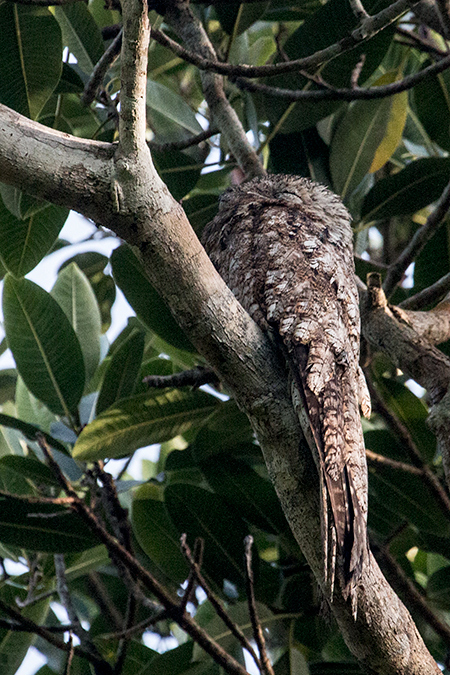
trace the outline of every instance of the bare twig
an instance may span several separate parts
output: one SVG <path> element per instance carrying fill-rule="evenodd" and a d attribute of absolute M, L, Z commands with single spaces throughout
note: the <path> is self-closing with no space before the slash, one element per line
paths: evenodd
<path fill-rule="evenodd" d="M 208 70 L 223 75 L 230 75 L 234 77 L 262 77 L 273 76 L 290 72 L 297 72 L 301 69 L 308 70 L 314 70 L 326 62 L 335 58 L 344 52 L 352 49 L 361 42 L 368 39 L 395 21 L 406 11 L 410 10 L 410 4 L 408 0 L 398 0 L 391 5 L 364 21 L 364 26 L 359 26 L 348 35 L 336 43 L 307 57 L 277 64 L 257 67 L 248 65 L 241 65 L 237 66 L 218 62 L 214 53 L 206 57 L 198 54 L 194 44 L 192 50 L 188 44 L 188 49 L 183 48 L 176 42 L 160 31 L 152 30 L 152 37 L 162 45 L 170 49 L 184 60 L 195 65 L 201 70 Z"/>
<path fill-rule="evenodd" d="M 450 34 L 450 5 L 449 0 L 436 0 L 436 7 L 438 11 L 439 18 L 441 22 L 443 30 L 443 34 L 446 35 Z"/>
<path fill-rule="evenodd" d="M 446 215 L 450 206 L 450 181 L 442 193 L 434 209 L 423 226 L 416 231 L 410 242 L 405 248 L 394 263 L 390 266 L 383 285 L 384 293 L 389 297 L 395 287 L 401 280 L 406 270 L 413 260 L 423 249 L 426 244 L 438 229 Z M 450 66 L 450 57 L 448 57 L 449 61 Z"/>
<path fill-rule="evenodd" d="M 391 468 L 400 470 L 404 472 L 413 474 L 414 475 L 423 476 L 423 471 L 419 468 L 407 463 L 401 462 L 379 454 L 374 452 L 367 448 L 366 449 L 366 455 L 368 462 L 372 462 L 374 465 L 387 466 Z"/>
<path fill-rule="evenodd" d="M 162 585 L 140 564 L 138 560 L 107 531 L 83 501 L 78 496 L 67 480 L 52 456 L 50 449 L 42 435 L 36 438 L 44 454 L 48 464 L 54 473 L 61 487 L 67 495 L 74 498 L 73 508 L 87 524 L 91 530 L 106 547 L 113 560 L 118 561 L 148 589 L 161 603 L 184 631 L 196 642 L 218 663 L 229 673 L 233 675 L 247 675 L 246 670 L 203 630 L 186 612 L 180 616 L 178 601 L 174 600 Z"/>
<path fill-rule="evenodd" d="M 258 647 L 262 671 L 266 675 L 274 675 L 273 668 L 267 653 L 265 640 L 260 621 L 258 616 L 254 591 L 254 584 L 252 564 L 252 553 L 253 537 L 249 535 L 244 539 L 245 552 L 244 556 L 245 560 L 247 599 L 253 634 L 256 643 Z"/>
<path fill-rule="evenodd" d="M 190 565 L 190 569 L 186 587 L 180 605 L 181 610 L 184 612 L 195 591 L 197 580 L 196 570 L 200 570 L 203 562 L 204 540 L 200 538 L 196 538 L 194 545 L 194 552 L 192 556 L 192 564 Z M 182 551 L 185 552 L 186 557 L 188 557 L 186 551 L 190 551 L 188 545 L 187 546 L 186 534 L 182 534 L 180 540 Z"/>
<path fill-rule="evenodd" d="M 143 382 L 151 388 L 165 388 L 169 387 L 176 388 L 186 386 L 197 388 L 208 383 L 210 384 L 217 385 L 219 381 L 217 375 L 212 369 L 199 366 L 192 369 L 169 375 L 162 376 L 156 375 L 150 375 L 143 378 Z"/>
<path fill-rule="evenodd" d="M 215 595 L 201 572 L 198 565 L 195 560 L 187 543 L 185 534 L 180 539 L 182 549 L 199 584 L 205 592 L 210 603 L 219 617 L 244 648 L 252 657 L 258 669 L 261 670 L 261 664 L 257 655 L 246 636 L 230 617 L 220 601 Z"/>
<path fill-rule="evenodd" d="M 432 54 L 440 58 L 447 56 L 447 51 L 439 48 L 435 43 L 412 31 L 406 29 L 400 26 L 399 25 L 396 29 L 397 34 L 409 40 L 408 46 L 412 46 L 424 52 Z"/>
<path fill-rule="evenodd" d="M 375 550 L 375 555 L 392 584 L 403 597 L 405 602 L 411 611 L 418 613 L 433 629 L 443 640 L 448 645 L 450 645 L 450 627 L 440 620 L 430 608 L 415 584 L 406 575 L 402 568 L 385 546 L 382 550 L 372 546 Z"/>
<path fill-rule="evenodd" d="M 350 84 L 352 89 L 356 89 L 358 86 L 358 82 L 361 72 L 366 60 L 366 55 L 362 54 L 352 72 L 350 80 Z"/>
<path fill-rule="evenodd" d="M 199 144 L 219 133 L 218 128 L 210 128 L 194 136 L 185 140 L 159 144 L 151 140 L 148 144 L 152 151 L 161 152 L 166 152 L 172 150 L 182 150 Z"/>
<path fill-rule="evenodd" d="M 13 608 L 7 605 L 4 601 L 0 599 L 0 610 L 9 617 L 17 624 L 21 625 L 28 632 L 39 636 L 60 650 L 65 652 L 70 653 L 72 646 L 56 637 L 53 632 L 44 627 L 39 625 Z M 87 660 L 94 665 L 97 675 L 113 675 L 110 665 L 105 661 L 90 652 L 89 652 L 78 646 L 73 647 L 75 654 Z"/>
<path fill-rule="evenodd" d="M 276 97 L 292 102 L 304 100 L 340 100 L 344 101 L 363 100 L 371 100 L 385 98 L 410 89 L 432 76 L 447 70 L 450 66 L 450 54 L 437 62 L 425 68 L 414 74 L 392 83 L 368 88 L 357 87 L 353 88 L 334 88 L 327 84 L 327 89 L 315 90 L 295 90 L 276 87 L 250 81 L 240 77 L 234 79 L 235 84 L 242 89 Z"/>
<path fill-rule="evenodd" d="M 120 31 L 103 55 L 97 63 L 84 89 L 81 99 L 83 104 L 88 106 L 92 103 L 96 95 L 98 89 L 101 85 L 108 70 L 119 56 L 122 44 L 122 31 Z"/>
<path fill-rule="evenodd" d="M 398 306 L 403 309 L 408 310 L 419 310 L 442 299 L 443 296 L 450 292 L 450 273 L 448 273 L 432 285 L 401 302 Z"/>

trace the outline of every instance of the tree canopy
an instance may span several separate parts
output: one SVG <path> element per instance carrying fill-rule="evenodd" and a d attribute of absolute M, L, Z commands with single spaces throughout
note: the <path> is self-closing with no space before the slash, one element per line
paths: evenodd
<path fill-rule="evenodd" d="M 446 1 L 366 0 L 191 1 L 91 0 L 5 0 L 0 6 L 0 250 L 5 335 L 0 351 L 11 350 L 16 367 L 0 370 L 0 662 L 3 675 L 14 675 L 33 643 L 48 660 L 38 675 L 206 675 L 259 673 L 263 675 L 428 674 L 447 668 L 450 645 L 450 400 L 449 233 L 450 179 L 450 16 Z M 363 364 L 372 397 L 373 415 L 364 425 L 369 471 L 369 533 L 373 556 L 364 577 L 357 614 L 337 595 L 329 607 L 323 598 L 318 474 L 292 405 L 285 368 L 272 341 L 257 328 L 214 271 L 196 236 L 217 212 L 218 197 L 229 185 L 266 172 L 305 175 L 330 187 L 344 202 L 353 216 L 356 271 L 361 295 Z M 72 209 L 99 226 L 84 253 L 76 253 L 60 233 Z M 37 264 L 61 249 L 66 257 L 50 293 L 26 277 Z M 106 336 L 118 288 L 136 313 L 111 345 Z M 158 460 L 143 462 L 141 481 L 127 474 L 128 460 L 137 449 L 158 443 Z M 96 249 L 97 238 L 116 239 L 110 259 Z M 111 459 L 126 459 L 121 471 L 111 469 Z"/>

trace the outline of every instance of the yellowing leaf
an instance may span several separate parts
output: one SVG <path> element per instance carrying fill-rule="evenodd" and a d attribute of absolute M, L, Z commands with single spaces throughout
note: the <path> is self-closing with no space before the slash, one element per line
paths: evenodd
<path fill-rule="evenodd" d="M 380 144 L 377 149 L 368 173 L 373 173 L 380 169 L 390 158 L 394 153 L 401 140 L 407 117 L 408 107 L 408 95 L 406 91 L 395 95 L 391 99 L 391 108 L 384 136 Z M 373 86 L 381 86 L 395 81 L 398 77 L 398 72 L 387 72 L 375 82 Z"/>

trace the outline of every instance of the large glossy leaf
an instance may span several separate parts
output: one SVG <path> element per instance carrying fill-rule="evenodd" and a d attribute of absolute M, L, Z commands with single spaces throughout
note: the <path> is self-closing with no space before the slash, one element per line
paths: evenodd
<path fill-rule="evenodd" d="M 141 366 L 144 349 L 144 332 L 134 328 L 127 339 L 113 352 L 106 370 L 98 398 L 96 408 L 97 415 L 104 411 L 117 401 L 125 398 L 131 396 L 134 392 Z"/>
<path fill-rule="evenodd" d="M 437 571 L 429 578 L 427 586 L 427 596 L 434 606 L 448 610 L 450 609 L 450 566 L 446 566 Z"/>
<path fill-rule="evenodd" d="M 51 292 L 52 297 L 55 298 L 69 320 L 79 341 L 85 363 L 86 381 L 88 383 L 97 368 L 100 358 L 100 343 L 101 321 L 99 308 L 93 291 L 87 278 L 76 264 L 73 262 L 60 272 Z"/>
<path fill-rule="evenodd" d="M 289 531 L 289 527 L 282 511 L 279 500 L 271 483 L 263 478 L 250 466 L 244 461 L 232 456 L 221 454 L 210 458 L 206 461 L 202 462 L 200 467 L 212 488 L 239 512 L 242 518 L 263 530 L 276 534 L 282 531 Z"/>
<path fill-rule="evenodd" d="M 401 141 L 408 113 L 408 93 L 405 91 L 390 98 L 391 106 L 384 136 L 375 153 L 369 172 L 373 173 L 382 168 L 394 153 Z M 388 72 L 378 79 L 373 86 L 381 86 L 395 81 L 398 77 L 398 72 Z"/>
<path fill-rule="evenodd" d="M 138 448 L 155 443 L 161 443 L 187 431 L 193 427 L 204 422 L 215 409 L 218 404 L 218 400 L 202 391 L 189 391 L 174 390 L 160 393 L 138 395 L 118 402 L 100 415 L 90 424 L 84 428 L 74 447 L 74 457 L 81 460 L 94 461 L 100 459 L 128 456 Z"/>
<path fill-rule="evenodd" d="M 367 195 L 363 202 L 361 216 L 367 222 L 375 220 L 413 213 L 418 211 L 439 198 L 448 181 L 448 177 L 450 170 L 450 158 L 423 158 L 412 162 L 399 172 L 377 182 Z"/>
<path fill-rule="evenodd" d="M 181 151 L 173 150 L 162 152 L 153 152 L 152 154 L 155 165 L 160 175 L 166 184 L 173 197 L 177 200 L 180 200 L 194 188 L 200 176 L 201 165 L 199 165 L 190 157 Z"/>
<path fill-rule="evenodd" d="M 450 136 L 448 132 L 450 124 L 450 74 L 447 70 L 436 76 L 429 78 L 415 87 L 412 92 L 413 105 L 415 106 L 419 119 L 432 140 L 439 144 L 445 150 L 450 150 Z M 430 61 L 423 65 L 430 65 Z"/>
<path fill-rule="evenodd" d="M 159 82 L 148 80 L 147 85 L 147 105 L 150 109 L 162 114 L 183 128 L 195 134 L 201 133 L 202 128 L 197 119 L 194 112 L 181 96 Z"/>
<path fill-rule="evenodd" d="M 47 8 L 3 3 L 0 7 L 0 24 L 2 33 L 0 44 L 0 102 L 35 120 L 57 85 L 60 77 L 62 65 L 62 52 L 61 31 L 56 21 Z"/>
<path fill-rule="evenodd" d="M 74 261 L 89 280 L 97 300 L 101 315 L 102 325 L 102 334 L 108 329 L 111 323 L 111 309 L 116 297 L 116 288 L 114 281 L 110 275 L 104 273 L 104 269 L 109 261 L 108 257 L 96 251 L 88 251 L 77 254 L 63 263 L 60 268 L 60 271 Z"/>
<path fill-rule="evenodd" d="M 340 120 L 332 140 L 330 155 L 330 167 L 334 189 L 344 200 L 350 196 L 369 170 L 374 160 L 375 154 L 385 135 L 391 110 L 391 101 L 386 99 L 367 101 L 357 101 L 350 105 L 347 111 Z"/>
<path fill-rule="evenodd" d="M 157 485 L 147 484 L 137 489 L 134 494 L 131 517 L 134 532 L 139 544 L 155 565 L 160 569 L 162 573 L 178 583 L 182 582 L 186 579 L 189 569 L 186 561 L 181 552 L 179 534 L 168 516 L 164 503 L 163 488 Z"/>
<path fill-rule="evenodd" d="M 82 396 L 85 378 L 85 369 L 81 349 L 73 328 L 63 311 L 52 297 L 39 286 L 26 279 L 15 279 L 9 275 L 5 278 L 3 294 L 3 308 L 7 341 L 15 359 L 18 370 L 28 388 L 56 414 L 68 415 L 74 411 Z"/>
<path fill-rule="evenodd" d="M 98 543 L 88 528 L 79 517 L 62 506 L 50 504 L 30 504 L 23 500 L 11 497 L 0 497 L 0 541 L 5 544 L 33 551 L 42 551 L 54 553 L 77 552 L 94 546 Z"/>
<path fill-rule="evenodd" d="M 64 46 L 67 46 L 72 54 L 76 57 L 79 68 L 87 74 L 91 73 L 95 65 L 102 56 L 104 52 L 104 47 L 101 33 L 86 5 L 82 3 L 75 3 L 66 5 L 62 7 L 53 7 L 52 10 L 61 28 Z"/>
<path fill-rule="evenodd" d="M 220 496 L 193 485 L 180 483 L 174 483 L 165 488 L 165 501 L 168 512 L 179 533 L 187 533 L 190 546 L 192 547 L 196 538 L 201 537 L 204 541 L 204 559 L 203 568 L 208 575 L 213 578 L 218 585 L 222 586 L 223 578 L 241 585 L 245 578 L 243 564 L 244 539 L 248 532 L 248 527 L 240 518 L 238 512 L 230 508 Z"/>
<path fill-rule="evenodd" d="M 42 203 L 42 208 L 34 213 L 29 217 L 22 219 L 15 217 L 0 201 L 0 259 L 3 265 L 16 277 L 23 276 L 32 270 L 51 249 L 55 243 L 68 215 L 69 211 L 63 207 Z"/>
<path fill-rule="evenodd" d="M 150 283 L 139 260 L 128 246 L 124 245 L 115 249 L 111 257 L 111 263 L 115 280 L 140 319 L 158 335 L 170 344 L 179 349 L 193 350 L 192 345 L 174 319 L 167 306 Z"/>
<path fill-rule="evenodd" d="M 436 440 L 434 435 L 430 430 L 426 422 L 428 415 L 428 410 L 422 401 L 417 397 L 405 386 L 401 383 L 391 378 L 387 378 L 376 375 L 377 387 L 385 403 L 399 418 L 407 428 L 424 460 L 427 462 L 434 460 L 436 449 Z"/>

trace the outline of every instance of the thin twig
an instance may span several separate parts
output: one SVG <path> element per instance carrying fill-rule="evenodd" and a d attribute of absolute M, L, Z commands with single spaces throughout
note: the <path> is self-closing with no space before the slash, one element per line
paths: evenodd
<path fill-rule="evenodd" d="M 439 48 L 436 44 L 414 32 L 406 29 L 398 25 L 396 29 L 397 34 L 409 40 L 408 46 L 412 46 L 418 49 L 427 53 L 431 53 L 438 57 L 445 57 L 448 53 L 444 50 Z"/>
<path fill-rule="evenodd" d="M 0 618 L 0 627 L 10 631 L 17 632 L 29 632 L 29 628 L 15 621 L 9 621 Z M 74 627 L 70 624 L 64 625 L 60 624 L 58 625 L 42 626 L 43 629 L 50 632 L 55 634 L 62 633 L 70 632 Z"/>
<path fill-rule="evenodd" d="M 107 72 L 119 56 L 122 44 L 122 32 L 121 30 L 99 60 L 95 66 L 82 94 L 81 100 L 84 105 L 88 106 L 94 101 L 98 88 L 100 87 Z"/>
<path fill-rule="evenodd" d="M 201 570 L 203 560 L 204 542 L 203 538 L 196 538 L 194 545 L 194 552 L 192 558 L 194 563 L 190 565 L 190 569 L 186 587 L 182 599 L 180 606 L 183 612 L 185 611 L 188 603 L 191 599 L 194 592 L 197 581 L 196 569 Z M 182 549 L 185 553 L 189 548 L 186 539 L 186 534 L 182 534 L 180 540 Z"/>
<path fill-rule="evenodd" d="M 252 657 L 259 671 L 261 671 L 261 663 L 255 651 L 247 638 L 236 623 L 231 619 L 220 601 L 213 592 L 206 580 L 203 576 L 197 564 L 187 543 L 185 535 L 180 538 L 182 551 L 189 563 L 192 571 L 194 572 L 198 583 L 204 591 L 215 612 L 242 646 Z"/>
<path fill-rule="evenodd" d="M 382 550 L 372 546 L 375 555 L 378 559 L 381 567 L 387 574 L 392 585 L 402 594 L 406 604 L 411 610 L 420 614 L 423 618 L 443 640 L 448 645 L 450 645 L 450 627 L 440 620 L 430 608 L 415 584 L 406 575 L 403 569 L 389 551 L 384 546 Z"/>
<path fill-rule="evenodd" d="M 450 291 L 450 272 L 442 277 L 435 283 L 401 302 L 398 306 L 403 309 L 410 310 L 420 310 L 429 305 L 433 305 L 440 300 Z"/>
<path fill-rule="evenodd" d="M 70 633 L 69 640 L 70 649 L 68 653 L 66 663 L 64 669 L 63 675 L 70 675 L 71 667 L 73 659 L 74 653 L 74 648 L 73 637 L 72 633 Z"/>
<path fill-rule="evenodd" d="M 105 529 L 97 518 L 78 495 L 67 480 L 52 456 L 50 448 L 42 435 L 38 435 L 37 440 L 46 458 L 48 464 L 58 481 L 61 487 L 68 496 L 75 497 L 72 507 L 86 523 L 91 530 L 106 547 L 113 560 L 118 561 L 148 589 L 161 603 L 184 631 L 196 642 L 220 665 L 229 673 L 236 675 L 247 675 L 246 670 L 217 643 L 186 613 L 180 615 L 178 602 L 173 599 L 162 585 L 141 565 L 137 559 L 133 556 Z"/>
<path fill-rule="evenodd" d="M 16 610 L 8 605 L 0 599 L 0 610 L 13 619 L 15 623 L 22 625 L 27 632 L 37 635 L 62 651 L 69 652 L 72 648 L 70 644 L 64 642 L 58 638 L 50 631 L 45 627 L 39 625 L 27 617 L 23 616 Z M 99 658 L 90 652 L 86 651 L 79 646 L 73 647 L 75 654 L 87 660 L 95 666 L 97 675 L 113 675 L 110 665 L 105 661 Z"/>
<path fill-rule="evenodd" d="M 423 226 L 416 231 L 410 242 L 390 267 L 387 273 L 383 286 L 383 289 L 387 297 L 391 294 L 395 287 L 401 280 L 406 270 L 413 261 L 420 253 L 430 239 L 438 229 L 446 215 L 450 206 L 450 180 L 436 204 L 434 209 Z"/>
<path fill-rule="evenodd" d="M 356 89 L 358 87 L 358 83 L 360 75 L 365 63 L 366 59 L 366 55 L 363 53 L 354 68 L 351 74 L 350 83 L 352 89 Z"/>
<path fill-rule="evenodd" d="M 143 382 L 151 388 L 165 388 L 169 387 L 176 388 L 186 386 L 197 388 L 207 383 L 217 385 L 219 381 L 215 371 L 209 368 L 199 366 L 192 369 L 169 375 L 162 376 L 156 375 L 150 375 L 143 378 Z"/>
<path fill-rule="evenodd" d="M 220 133 L 217 128 L 210 128 L 196 135 L 184 140 L 164 143 L 160 144 L 150 140 L 148 144 L 152 152 L 153 151 L 160 152 L 165 152 L 173 150 L 182 150 L 197 145 Z"/>
<path fill-rule="evenodd" d="M 376 410 L 383 418 L 389 426 L 399 438 L 407 451 L 411 461 L 414 466 L 421 470 L 424 481 L 432 492 L 443 513 L 446 518 L 450 519 L 450 499 L 444 487 L 443 487 L 434 473 L 424 462 L 407 428 L 399 418 L 388 409 L 378 391 L 374 386 L 369 373 L 366 372 L 366 378 L 372 402 Z"/>
<path fill-rule="evenodd" d="M 349 0 L 350 6 L 356 18 L 360 21 L 362 21 L 370 18 L 369 14 L 365 9 L 361 1 L 362 0 Z"/>
<path fill-rule="evenodd" d="M 157 29 L 152 29 L 152 37 L 160 44 L 170 49 L 184 60 L 195 65 L 201 70 L 208 70 L 223 75 L 230 75 L 234 77 L 267 77 L 301 70 L 314 70 L 323 64 L 335 58 L 344 52 L 352 49 L 359 43 L 368 39 L 395 21 L 406 11 L 410 9 L 409 0 L 398 0 L 364 22 L 364 29 L 360 25 L 348 35 L 332 45 L 309 56 L 299 59 L 266 66 L 234 65 L 219 62 L 213 58 L 205 58 L 196 52 L 186 49 Z"/>
<path fill-rule="evenodd" d="M 265 640 L 260 621 L 258 616 L 254 591 L 254 582 L 252 564 L 252 553 L 253 537 L 249 534 L 244 540 L 245 551 L 244 556 L 245 560 L 247 599 L 251 623 L 252 624 L 253 636 L 258 647 L 262 671 L 266 675 L 275 675 L 267 653 Z"/>
<path fill-rule="evenodd" d="M 293 102 L 304 100 L 313 100 L 317 101 L 328 100 L 340 100 L 344 101 L 363 100 L 371 100 L 385 98 L 408 90 L 425 80 L 448 69 L 450 65 L 450 54 L 437 62 L 414 74 L 392 83 L 368 88 L 357 87 L 353 88 L 334 88 L 329 85 L 325 89 L 315 90 L 295 90 L 271 86 L 254 82 L 244 78 L 238 77 L 232 81 L 241 89 L 276 97 Z"/>
<path fill-rule="evenodd" d="M 100 635 L 99 638 L 107 640 L 115 640 L 125 638 L 129 638 L 144 631 L 151 626 L 165 619 L 169 618 L 169 614 L 166 609 L 161 609 L 154 615 L 125 630 Z"/>
<path fill-rule="evenodd" d="M 367 448 L 366 449 L 366 454 L 367 460 L 375 465 L 385 466 L 415 475 L 422 476 L 423 474 L 423 470 L 413 465 L 398 461 L 385 456 L 374 452 Z"/>

